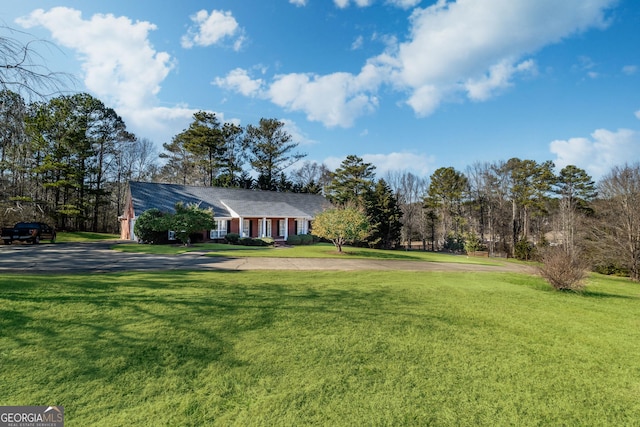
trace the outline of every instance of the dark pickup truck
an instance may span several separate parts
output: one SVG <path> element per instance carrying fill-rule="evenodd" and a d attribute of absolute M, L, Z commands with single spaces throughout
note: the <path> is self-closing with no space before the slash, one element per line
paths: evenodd
<path fill-rule="evenodd" d="M 1 235 L 4 244 L 10 244 L 14 241 L 28 242 L 34 244 L 38 244 L 42 240 L 49 240 L 53 243 L 56 238 L 56 233 L 55 229 L 44 223 L 36 222 L 19 222 L 12 228 L 2 228 Z"/>

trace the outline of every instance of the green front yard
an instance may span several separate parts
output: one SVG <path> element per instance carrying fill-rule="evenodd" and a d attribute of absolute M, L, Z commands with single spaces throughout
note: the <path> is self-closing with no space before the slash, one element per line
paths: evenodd
<path fill-rule="evenodd" d="M 104 240 L 115 240 L 120 238 L 120 236 L 115 234 L 111 234 L 88 232 L 70 232 L 60 231 L 62 232 L 57 232 L 56 241 L 60 243 L 69 242 L 88 242 Z"/>
<path fill-rule="evenodd" d="M 225 244 L 205 243 L 194 244 L 189 246 L 179 245 L 153 245 L 130 243 L 114 245 L 113 249 L 125 252 L 160 254 L 179 254 L 189 252 L 207 252 L 209 256 L 246 257 L 304 258 L 334 258 L 339 259 L 346 258 L 392 260 L 436 262 L 481 264 L 494 265 L 502 260 L 450 254 L 420 251 L 386 250 L 352 247 L 345 246 L 341 255 L 332 244 L 322 243 L 289 247 L 255 247 Z"/>
<path fill-rule="evenodd" d="M 552 291 L 539 277 L 502 273 L 322 272 L 166 272 L 121 274 L 39 276 L 3 275 L 0 291 L 0 405 L 64 405 L 68 426 L 340 425 L 635 425 L 640 419 L 640 285 L 623 280 L 593 275 L 584 295 Z"/>

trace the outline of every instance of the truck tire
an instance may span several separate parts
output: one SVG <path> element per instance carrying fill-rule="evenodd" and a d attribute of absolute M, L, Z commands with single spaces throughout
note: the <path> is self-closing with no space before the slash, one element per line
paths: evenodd
<path fill-rule="evenodd" d="M 40 242 L 40 236 L 37 236 L 33 238 L 32 243 L 35 244 L 39 244 Z"/>
<path fill-rule="evenodd" d="M 6 245 L 10 245 L 12 244 L 12 240 L 10 239 L 3 239 L 4 244 Z"/>

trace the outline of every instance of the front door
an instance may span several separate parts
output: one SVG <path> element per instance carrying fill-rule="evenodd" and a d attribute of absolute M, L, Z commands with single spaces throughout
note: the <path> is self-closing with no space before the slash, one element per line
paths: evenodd
<path fill-rule="evenodd" d="M 261 238 L 263 236 L 268 237 L 272 237 L 272 221 L 271 219 L 267 219 L 265 220 L 262 219 L 258 220 L 259 229 L 258 234 Z M 267 228 L 263 230 L 263 226 Z"/>
<path fill-rule="evenodd" d="M 251 237 L 251 221 L 248 219 L 244 219 L 243 222 L 242 237 Z"/>

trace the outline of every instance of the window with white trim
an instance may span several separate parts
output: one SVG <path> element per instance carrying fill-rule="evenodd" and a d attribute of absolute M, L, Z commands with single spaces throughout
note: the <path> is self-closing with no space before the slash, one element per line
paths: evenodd
<path fill-rule="evenodd" d="M 286 220 L 282 219 L 281 219 L 279 220 L 278 221 L 278 236 L 282 237 L 286 235 Z"/>
<path fill-rule="evenodd" d="M 227 235 L 228 231 L 227 224 L 228 226 L 228 220 L 216 220 L 216 228 L 212 230 L 210 230 L 210 239 L 222 238 L 223 237 Z"/>
<path fill-rule="evenodd" d="M 299 235 L 306 234 L 305 226 L 306 222 L 304 219 L 299 219 L 296 221 L 297 227 L 296 235 L 297 234 Z"/>

